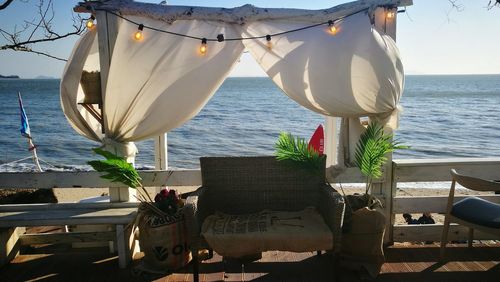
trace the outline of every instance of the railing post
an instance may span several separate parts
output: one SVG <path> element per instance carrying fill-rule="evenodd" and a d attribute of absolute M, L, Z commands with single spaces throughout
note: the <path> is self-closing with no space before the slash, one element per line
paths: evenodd
<path fill-rule="evenodd" d="M 396 190 L 396 186 L 394 174 L 394 166 L 392 160 L 392 152 L 387 158 L 387 162 L 384 168 L 384 172 L 385 182 L 375 185 L 373 190 L 373 194 L 383 199 L 384 207 L 384 214 L 386 217 L 386 231 L 384 239 L 385 244 L 392 242 L 393 234 L 393 224 L 395 219 L 392 213 L 393 198 L 394 198 Z M 387 17 L 388 8 L 382 7 L 378 7 L 374 12 L 374 25 L 381 31 L 388 35 L 396 42 L 396 39 L 397 7 L 391 9 L 394 12 L 393 17 Z M 384 130 L 389 134 L 393 133 L 388 130 Z"/>
<path fill-rule="evenodd" d="M 101 87 L 101 91 L 103 99 L 103 103 L 102 107 L 105 107 L 104 103 L 106 95 L 106 89 L 112 55 L 118 31 L 119 20 L 114 16 L 110 16 L 106 11 L 96 11 L 96 15 L 98 36 L 98 41 L 100 65 Z M 122 188 L 109 188 L 110 201 L 112 202 L 135 201 L 134 195 L 136 190 L 129 188 L 128 189 Z M 103 110 L 103 126 L 104 126 L 106 118 L 105 112 Z"/>
<path fill-rule="evenodd" d="M 167 135 L 166 133 L 158 136 L 154 138 L 155 144 L 155 169 L 158 170 L 167 170 L 168 168 L 168 150 L 167 139 Z M 157 193 L 160 191 L 161 187 L 156 187 L 156 191 Z"/>
<path fill-rule="evenodd" d="M 333 117 L 325 116 L 325 126 L 324 128 L 325 132 L 325 136 L 324 151 L 327 156 L 326 167 L 329 167 L 336 164 L 337 156 L 338 133 L 337 130 L 337 118 Z"/>

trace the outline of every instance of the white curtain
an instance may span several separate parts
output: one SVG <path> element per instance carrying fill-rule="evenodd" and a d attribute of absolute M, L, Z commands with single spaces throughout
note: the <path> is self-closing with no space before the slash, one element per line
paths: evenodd
<path fill-rule="evenodd" d="M 181 125 L 196 115 L 220 86 L 243 51 L 244 47 L 240 41 L 230 41 L 219 43 L 208 42 L 206 55 L 199 52 L 201 41 L 193 39 L 158 33 L 147 29 L 143 31 L 144 40 L 138 42 L 132 39 L 133 35 L 137 30 L 137 26 L 123 21 L 120 26 L 112 56 L 105 94 L 103 98 L 105 137 L 101 133 L 101 126 L 80 106 L 76 105 L 83 100 L 83 93 L 79 84 L 82 70 L 94 60 L 99 58 L 93 55 L 97 50 L 94 31 L 87 32 L 77 43 L 66 67 L 61 84 L 61 101 L 64 113 L 77 132 L 93 140 L 103 142 L 107 149 L 133 160 L 136 150 L 132 142 L 149 138 L 161 134 Z M 146 18 L 129 18 L 143 24 L 178 33 L 213 38 L 220 34 L 230 37 L 241 36 L 232 26 L 221 23 L 194 21 L 177 21 L 172 25 Z"/>
<path fill-rule="evenodd" d="M 82 70 L 98 70 L 99 60 L 95 31 L 88 32 L 78 41 L 67 65 L 61 83 L 61 101 L 64 113 L 77 132 L 93 140 L 102 141 L 111 150 L 126 156 L 133 156 L 136 147 L 131 142 L 145 139 L 161 134 L 181 125 L 196 115 L 208 101 L 221 84 L 246 47 L 274 82 L 291 98 L 306 108 L 327 116 L 354 117 L 367 116 L 386 118 L 395 112 L 402 92 L 404 74 L 399 54 L 393 39 L 373 28 L 367 14 L 363 12 L 349 17 L 336 24 L 338 30 L 335 36 L 328 32 L 328 26 L 324 25 L 271 38 L 272 48 L 268 48 L 266 39 L 216 42 L 209 41 L 207 53 L 203 56 L 199 52 L 200 40 L 161 33 L 145 28 L 143 32 L 144 39 L 140 42 L 133 40 L 133 35 L 137 30 L 137 25 L 121 20 L 113 53 L 104 98 L 104 119 L 105 137 L 101 132 L 101 126 L 77 103 L 84 99 L 79 83 Z M 132 21 L 159 29 L 197 37 L 216 38 L 218 34 L 224 34 L 225 38 L 260 36 L 305 27 L 304 23 L 266 20 L 239 25 L 211 21 L 183 20 L 170 24 L 144 17 L 130 17 Z"/>
<path fill-rule="evenodd" d="M 143 33 L 145 38 L 139 43 L 131 39 L 138 26 L 123 22 L 120 28 L 113 52 L 104 104 L 106 136 L 117 141 L 139 141 L 166 132 L 186 122 L 197 114 L 220 86 L 243 51 L 244 47 L 240 41 L 212 42 L 207 43 L 207 52 L 204 56 L 198 52 L 202 41 L 160 33 L 146 29 Z M 238 37 L 239 35 L 232 25 L 221 23 L 197 21 L 176 21 L 172 25 L 151 19 L 130 17 L 135 21 L 164 30 L 201 37 L 214 38 L 219 34 L 223 34 L 227 37 Z"/>
<path fill-rule="evenodd" d="M 372 26 L 367 13 L 361 12 L 336 23 L 337 32 L 334 36 L 325 25 L 277 36 L 271 38 L 272 48 L 268 48 L 266 39 L 243 41 L 246 47 L 268 75 L 288 96 L 306 108 L 327 116 L 348 117 L 373 116 L 388 116 L 396 109 L 403 89 L 404 73 L 398 50 L 390 36 L 381 33 Z M 307 24 L 278 21 L 262 21 L 249 24 L 241 28 L 243 35 L 247 37 L 278 33 L 303 27 Z"/>
<path fill-rule="evenodd" d="M 60 98 L 62 109 L 71 126 L 80 134 L 94 141 L 100 141 L 102 138 L 101 127 L 98 121 L 89 114 L 83 107 L 76 104 L 83 101 L 83 92 L 80 85 L 80 81 L 82 70 L 94 71 L 99 69 L 99 61 L 96 34 L 96 30 L 90 30 L 83 35 L 77 42 L 71 54 L 63 72 L 60 87 Z"/>

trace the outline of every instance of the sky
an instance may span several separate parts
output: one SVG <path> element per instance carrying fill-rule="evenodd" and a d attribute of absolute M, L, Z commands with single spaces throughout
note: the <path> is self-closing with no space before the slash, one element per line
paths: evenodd
<path fill-rule="evenodd" d="M 486 9 L 488 0 L 458 0 L 463 6 L 461 11 L 452 10 L 449 0 L 414 0 L 414 5 L 407 8 L 406 13 L 398 14 L 397 35 L 397 42 L 401 55 L 406 74 L 500 74 L 500 55 L 497 50 L 500 45 L 500 8 Z M 5 75 L 15 74 L 25 78 L 33 78 L 38 76 L 61 77 L 65 63 L 30 53 L 0 50 L 0 74 Z M 315 9 L 329 8 L 348 1 L 335 1 L 317 0 L 313 1 L 295 0 L 279 1 L 257 0 L 207 0 L 203 1 L 169 0 L 168 5 L 210 6 L 230 8 L 247 4 L 264 7 Z M 15 26 L 19 28 L 24 20 L 32 19 L 36 13 L 35 0 L 24 1 L 16 0 L 6 10 L 0 10 L 0 28 L 11 31 Z M 61 32 L 71 30 L 72 9 L 79 1 L 67 0 L 54 0 L 55 6 L 54 27 Z M 77 38 L 73 37 L 68 39 L 36 45 L 37 49 L 48 52 L 59 57 L 68 58 Z M 264 73 L 248 54 L 244 54 L 230 76 L 265 76 Z M 0 37 L 0 45 L 6 44 L 4 39 Z M 142 2 L 160 3 L 159 0 Z"/>

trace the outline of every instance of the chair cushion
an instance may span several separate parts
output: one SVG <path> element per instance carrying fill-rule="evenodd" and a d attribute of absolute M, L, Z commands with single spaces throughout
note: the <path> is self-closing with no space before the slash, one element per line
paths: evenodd
<path fill-rule="evenodd" d="M 301 211 L 295 211 L 289 212 L 265 210 L 257 213 L 242 215 L 229 215 L 218 212 L 206 218 L 202 226 L 202 235 L 213 250 L 223 256 L 235 258 L 242 257 L 266 251 L 278 250 L 283 251 L 301 252 L 323 250 L 331 250 L 333 247 L 333 235 L 321 216 L 312 206 Z"/>
<path fill-rule="evenodd" d="M 468 197 L 455 203 L 454 204 L 451 213 L 454 216 L 458 218 L 471 223 L 480 225 L 492 228 L 500 228 L 500 204 L 493 203 L 476 197 Z"/>

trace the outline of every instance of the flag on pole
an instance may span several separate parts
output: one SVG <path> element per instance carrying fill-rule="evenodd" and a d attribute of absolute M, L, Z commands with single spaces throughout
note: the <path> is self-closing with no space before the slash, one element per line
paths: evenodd
<path fill-rule="evenodd" d="M 21 117 L 21 124 L 20 131 L 22 136 L 29 138 L 31 138 L 31 134 L 29 125 L 28 118 L 26 114 L 24 109 L 20 92 L 18 92 L 18 97 L 20 109 Z"/>
<path fill-rule="evenodd" d="M 20 109 L 21 119 L 21 125 L 20 129 L 21 135 L 28 138 L 29 149 L 28 150 L 32 152 L 37 171 L 41 172 L 43 171 L 40 165 L 36 150 L 36 146 L 33 144 L 33 140 L 31 134 L 28 119 L 23 105 L 21 95 L 19 91 L 18 93 L 18 97 Z"/>

